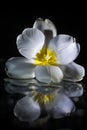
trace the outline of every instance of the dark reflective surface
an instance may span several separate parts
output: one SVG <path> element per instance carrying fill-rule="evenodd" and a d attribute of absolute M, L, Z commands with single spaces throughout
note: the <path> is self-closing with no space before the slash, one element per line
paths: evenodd
<path fill-rule="evenodd" d="M 87 91 L 86 80 L 84 80 L 80 83 L 63 82 L 57 85 L 53 84 L 48 85 L 39 83 L 35 80 L 30 80 L 20 81 L 7 78 L 5 74 L 4 68 L 4 64 L 6 60 L 1 60 L 0 63 L 1 67 L 0 82 L 0 124 L 3 129 L 4 127 L 11 128 L 25 128 L 36 129 L 36 128 L 40 129 L 44 129 L 63 130 L 70 130 L 79 129 L 83 130 L 86 126 L 87 114 Z M 24 113 L 26 108 L 30 106 L 27 105 L 26 98 L 25 98 L 27 95 L 28 101 L 31 99 L 34 93 L 34 101 L 38 103 L 40 107 L 40 112 L 41 112 L 39 117 L 33 121 L 29 121 L 30 119 L 30 115 L 28 110 L 27 112 L 28 118 L 23 116 L 25 115 Z M 47 109 L 50 105 L 48 107 L 44 107 L 50 102 L 53 102 L 56 96 L 56 103 L 52 104 L 52 105 L 51 109 Z M 49 94 L 54 95 L 52 99 L 51 97 L 52 100 L 48 100 L 47 97 Z M 22 99 L 23 103 L 26 102 L 24 109 L 21 109 L 24 105 L 22 107 L 20 102 Z M 43 97 L 43 100 L 39 99 L 38 98 L 38 94 Z M 54 109 L 53 106 L 54 106 L 56 105 L 58 109 Z M 59 98 L 62 96 L 60 95 L 63 95 L 63 98 Z M 20 116 L 23 119 L 21 120 L 20 121 Z M 18 102 L 19 106 L 18 108 L 17 104 Z M 14 110 L 15 112 L 17 114 L 14 114 Z M 32 114 L 31 113 L 31 118 L 32 118 Z M 62 99 L 62 101 L 60 100 L 58 99 Z M 26 120 L 25 122 L 25 118 L 27 118 Z M 60 103 L 60 104 L 57 103 L 61 102 Z M 33 116 L 37 116 L 35 115 L 33 115 Z M 20 111 L 20 115 L 19 113 Z"/>

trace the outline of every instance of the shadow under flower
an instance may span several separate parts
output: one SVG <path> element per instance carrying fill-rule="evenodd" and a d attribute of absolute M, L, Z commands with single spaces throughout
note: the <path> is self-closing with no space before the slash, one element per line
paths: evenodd
<path fill-rule="evenodd" d="M 16 80 L 8 78 L 7 78 L 3 81 L 5 81 L 5 88 L 6 92 L 7 92 L 13 95 L 17 94 L 21 94 L 24 96 L 16 102 L 14 109 L 14 114 L 20 121 L 27 122 L 32 126 L 41 125 L 47 122 L 50 118 L 57 119 L 62 118 L 68 116 L 75 111 L 75 106 L 73 98 L 77 97 L 79 98 L 83 93 L 83 88 L 82 84 L 79 83 L 69 82 L 64 81 L 60 83 L 56 84 L 51 84 L 53 83 L 47 84 L 45 84 L 41 83 L 34 79 L 28 80 Z"/>

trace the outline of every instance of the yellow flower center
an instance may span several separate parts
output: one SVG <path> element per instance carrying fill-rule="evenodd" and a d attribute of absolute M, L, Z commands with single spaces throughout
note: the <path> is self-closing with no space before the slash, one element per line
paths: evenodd
<path fill-rule="evenodd" d="M 35 101 L 39 103 L 40 104 L 44 105 L 48 103 L 54 99 L 55 98 L 55 94 L 54 93 L 48 94 L 37 93 L 35 96 Z"/>
<path fill-rule="evenodd" d="M 48 49 L 44 48 L 38 53 L 37 52 L 36 59 L 36 65 L 56 65 L 57 63 L 57 56 L 55 52 L 50 50 L 51 49 L 46 48 Z"/>

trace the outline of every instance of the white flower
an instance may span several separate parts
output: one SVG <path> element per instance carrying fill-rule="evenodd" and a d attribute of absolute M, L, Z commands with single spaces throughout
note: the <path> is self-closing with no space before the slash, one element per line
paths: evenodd
<path fill-rule="evenodd" d="M 85 75 L 85 71 L 83 67 L 73 62 L 76 58 L 78 55 L 80 51 L 80 46 L 72 36 L 67 35 L 63 34 L 57 35 L 57 33 L 56 29 L 54 25 L 51 21 L 47 19 L 44 21 L 41 19 L 37 19 L 34 24 L 33 27 L 34 28 L 26 28 L 17 38 L 17 47 L 21 55 L 25 56 L 23 57 L 14 57 L 8 60 L 6 64 L 6 71 L 8 76 L 13 78 L 22 79 L 36 78 L 38 81 L 48 83 L 53 82 L 57 83 L 61 81 L 63 78 L 63 80 L 78 81 L 82 80 L 83 76 Z"/>

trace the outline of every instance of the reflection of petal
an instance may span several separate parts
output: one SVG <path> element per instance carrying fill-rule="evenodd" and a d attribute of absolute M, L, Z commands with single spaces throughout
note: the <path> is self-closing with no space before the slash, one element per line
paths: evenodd
<path fill-rule="evenodd" d="M 31 91 L 36 90 L 36 91 L 44 94 L 48 94 L 53 92 L 55 91 L 59 93 L 60 93 L 64 94 L 63 93 L 70 97 L 78 97 L 82 95 L 83 93 L 83 86 L 79 83 L 70 82 L 66 81 L 62 81 L 62 82 L 58 84 L 48 83 L 50 84 L 42 83 L 38 82 L 36 79 L 22 80 L 6 78 L 5 80 L 4 78 L 5 84 L 4 83 L 5 87 L 5 90 L 9 93 L 13 94 L 17 93 L 22 94 L 29 94 L 30 92 Z"/>
<path fill-rule="evenodd" d="M 13 94 L 18 94 L 16 93 L 21 94 L 27 95 L 31 93 L 30 92 L 37 89 L 37 86 L 35 84 L 36 80 L 32 79 L 33 80 L 16 80 L 8 78 L 6 79 L 5 80 L 5 89 L 8 93 Z"/>
<path fill-rule="evenodd" d="M 50 102 L 47 104 L 46 105 L 46 109 L 50 115 L 54 118 L 61 118 L 68 115 L 69 114 L 76 109 L 75 108 L 75 107 L 73 103 L 70 99 L 70 97 L 69 99 L 66 95 L 62 94 L 59 93 L 55 99 L 54 101 Z"/>
<path fill-rule="evenodd" d="M 40 107 L 38 103 L 33 100 L 33 98 L 26 96 L 25 97 L 19 100 L 16 105 L 14 109 L 14 113 L 16 117 L 17 117 L 22 121 L 26 121 L 31 122 L 39 118 L 40 114 Z"/>
<path fill-rule="evenodd" d="M 62 82 L 63 87 L 61 88 L 60 92 L 65 94 L 69 97 L 78 97 L 82 95 L 83 93 L 83 87 L 80 83 L 66 82 Z"/>
<path fill-rule="evenodd" d="M 40 86 L 37 86 L 38 90 L 37 88 L 37 92 L 45 94 L 49 94 L 55 92 L 56 92 L 56 93 L 60 91 L 61 87 L 62 86 L 57 85 L 53 84 L 55 85 L 51 84 L 53 85 L 40 84 L 42 85 L 38 84 Z"/>
<path fill-rule="evenodd" d="M 30 94 L 29 88 L 28 86 L 16 86 L 12 84 L 8 83 L 5 85 L 5 88 L 6 92 L 7 92 L 11 94 L 22 94 L 26 95 Z M 33 87 L 35 91 L 36 88 L 37 90 L 36 86 L 30 86 L 31 89 L 30 90 L 34 90 L 32 89 Z"/>
<path fill-rule="evenodd" d="M 7 83 L 8 83 L 18 86 L 27 86 L 31 84 L 37 84 L 37 80 L 33 79 L 27 79 L 21 80 L 23 79 L 16 79 L 6 78 L 3 80 Z"/>
<path fill-rule="evenodd" d="M 47 84 L 38 82 L 36 79 L 23 80 L 19 80 L 7 78 L 3 80 L 6 82 L 4 83 L 5 89 L 8 93 L 13 94 L 17 94 L 15 93 L 27 95 L 28 94 L 34 90 L 41 93 L 46 94 L 52 93 L 53 92 L 57 90 L 57 93 L 61 88 L 61 86 L 60 85 L 52 84 Z"/>
<path fill-rule="evenodd" d="M 82 95 L 83 91 L 83 89 L 80 83 L 78 83 L 68 82 L 64 81 L 59 84 L 52 84 L 54 83 L 46 84 L 37 82 L 33 84 L 32 85 L 32 80 L 25 82 L 21 81 L 21 79 L 18 83 L 18 85 L 14 82 L 19 80 L 12 80 L 10 79 L 6 81 L 9 83 L 7 87 L 6 86 L 7 91 L 9 91 L 12 95 L 12 93 L 27 94 L 29 95 L 25 97 L 18 101 L 14 109 L 14 113 L 19 119 L 20 120 L 29 122 L 31 123 L 32 121 L 34 125 L 39 124 L 39 121 L 42 123 L 43 123 L 43 116 L 45 111 L 46 113 L 46 117 L 48 113 L 49 118 L 50 116 L 56 119 L 57 118 L 63 118 L 64 116 L 68 116 L 69 114 L 75 110 L 75 106 L 71 99 L 68 97 L 77 97 Z M 33 85 L 34 89 L 30 89 Z M 24 86 L 23 87 L 22 83 L 23 82 Z M 40 117 L 41 120 L 40 121 L 39 118 Z M 41 112 L 40 110 L 41 108 Z M 36 91 L 33 91 L 34 90 Z"/>

